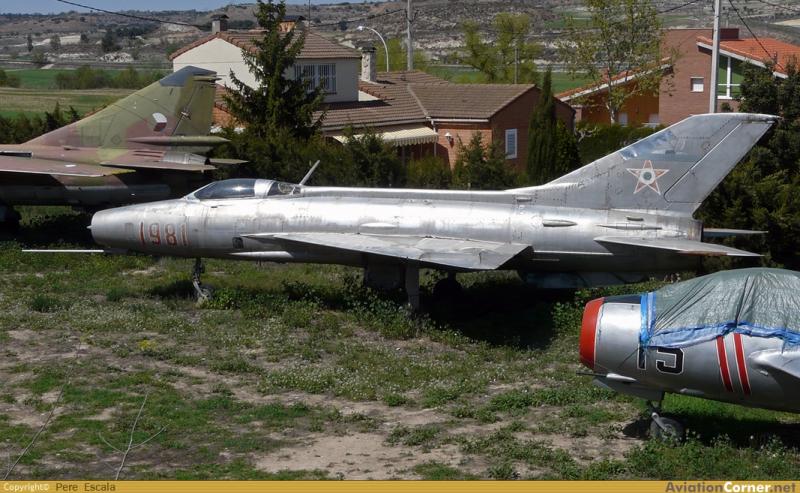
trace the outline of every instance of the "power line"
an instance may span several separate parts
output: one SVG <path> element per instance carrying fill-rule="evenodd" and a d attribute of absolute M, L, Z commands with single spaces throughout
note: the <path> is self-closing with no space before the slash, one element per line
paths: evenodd
<path fill-rule="evenodd" d="M 773 58 L 777 55 L 770 53 L 758 37 L 749 26 L 741 14 L 736 6 L 734 5 L 733 0 L 727 0 L 739 19 L 751 35 L 757 42 L 767 55 L 769 59 L 777 63 L 777 59 Z"/>
<path fill-rule="evenodd" d="M 129 14 L 118 12 L 116 12 L 77 3 L 67 0 L 55 0 L 62 3 L 108 14 L 140 20 L 165 24 L 169 24 L 180 25 L 190 27 L 194 27 L 202 29 L 204 26 L 176 21 L 167 21 L 160 19 Z"/>
<path fill-rule="evenodd" d="M 347 23 L 351 23 L 364 20 L 369 20 L 386 16 L 394 14 L 401 12 L 405 12 L 405 9 L 397 9 L 395 10 L 389 11 L 378 14 L 373 14 L 351 19 L 344 19 L 339 21 L 333 22 L 314 24 L 313 23 L 313 27 L 321 27 L 337 25 L 341 24 L 343 22 Z"/>
<path fill-rule="evenodd" d="M 783 9 L 787 11 L 798 13 L 800 13 L 800 9 L 787 6 L 771 2 L 767 0 L 757 0 L 760 2 L 767 5 L 778 8 Z"/>
<path fill-rule="evenodd" d="M 678 10 L 691 5 L 699 2 L 703 0 L 691 0 L 683 4 L 670 8 L 662 10 L 657 11 L 657 14 L 662 14 Z"/>

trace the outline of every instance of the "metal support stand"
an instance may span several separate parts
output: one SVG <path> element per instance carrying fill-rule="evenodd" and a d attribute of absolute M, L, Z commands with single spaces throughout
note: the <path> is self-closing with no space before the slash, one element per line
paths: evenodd
<path fill-rule="evenodd" d="M 205 271 L 205 269 L 201 258 L 196 258 L 193 270 L 192 279 L 192 284 L 195 290 L 198 303 L 202 303 L 207 301 L 211 298 L 212 290 L 208 287 L 203 286 L 201 282 L 201 276 Z"/>
<path fill-rule="evenodd" d="M 406 263 L 405 272 L 405 288 L 408 298 L 408 303 L 412 311 L 418 311 L 420 307 L 420 294 L 419 271 L 419 264 L 412 262 Z"/>

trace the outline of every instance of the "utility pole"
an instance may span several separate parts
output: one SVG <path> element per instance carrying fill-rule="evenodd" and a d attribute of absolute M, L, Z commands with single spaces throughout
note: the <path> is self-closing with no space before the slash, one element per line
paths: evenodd
<path fill-rule="evenodd" d="M 721 0 L 714 0 L 714 13 L 712 59 L 710 85 L 709 113 L 717 113 L 718 80 L 719 45 L 720 43 L 720 20 Z"/>
<path fill-rule="evenodd" d="M 413 50 L 412 27 L 412 0 L 407 0 L 407 10 L 406 14 L 407 20 L 407 70 L 413 70 Z"/>

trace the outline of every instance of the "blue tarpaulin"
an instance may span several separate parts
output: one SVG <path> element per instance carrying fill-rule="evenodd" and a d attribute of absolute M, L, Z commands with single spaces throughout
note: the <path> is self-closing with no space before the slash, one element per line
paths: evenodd
<path fill-rule="evenodd" d="M 641 295 L 642 324 L 640 340 L 643 347 L 684 347 L 708 341 L 732 332 L 758 337 L 778 338 L 790 345 L 800 345 L 800 272 L 777 269 L 756 268 L 725 271 L 666 286 L 656 291 Z"/>

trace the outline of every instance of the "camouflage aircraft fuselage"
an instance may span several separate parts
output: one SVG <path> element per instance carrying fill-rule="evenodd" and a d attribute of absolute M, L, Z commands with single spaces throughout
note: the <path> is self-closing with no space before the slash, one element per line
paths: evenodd
<path fill-rule="evenodd" d="M 214 73 L 192 67 L 188 67 L 116 102 L 84 119 L 34 139 L 24 144 L 0 146 L 0 205 L 69 205 L 96 209 L 104 206 L 157 200 L 183 195 L 208 181 L 202 171 L 213 169 L 199 153 L 224 140 L 208 136 L 214 96 Z"/>

